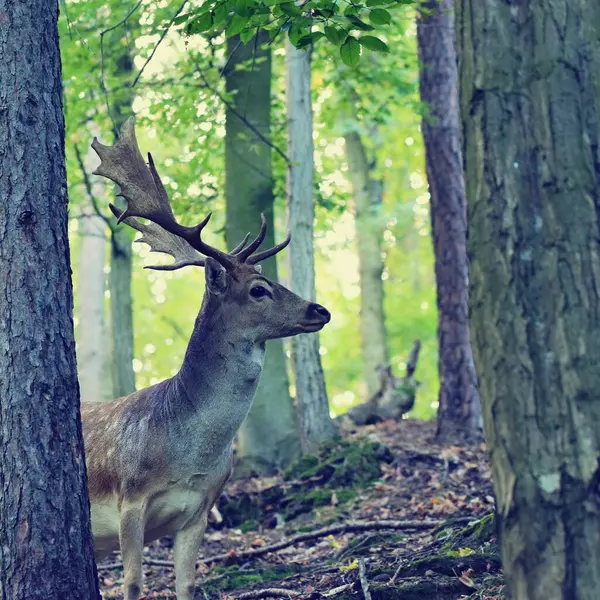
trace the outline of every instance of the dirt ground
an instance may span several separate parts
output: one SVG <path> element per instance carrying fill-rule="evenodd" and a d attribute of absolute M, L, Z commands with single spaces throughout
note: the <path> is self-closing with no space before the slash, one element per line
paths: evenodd
<path fill-rule="evenodd" d="M 364 439 L 381 444 L 386 450 L 379 465 L 379 476 L 362 488 L 324 490 L 340 460 L 306 479 L 291 482 L 289 477 L 251 478 L 230 483 L 219 503 L 225 521 L 209 523 L 197 566 L 197 600 L 243 600 L 252 598 L 351 599 L 453 600 L 458 599 L 501 600 L 504 596 L 493 519 L 494 501 L 490 470 L 484 445 L 473 448 L 439 446 L 432 442 L 435 424 L 405 419 L 400 422 L 389 421 L 344 432 L 346 440 Z M 145 594 L 148 599 L 175 599 L 171 538 L 164 538 L 145 548 Z M 122 598 L 122 571 L 118 552 L 99 565 L 100 589 L 105 600 Z M 288 500 L 292 489 L 297 499 L 299 490 L 307 490 L 307 500 Z M 244 519 L 235 513 L 244 510 L 255 517 Z M 280 541 L 281 549 L 269 548 Z"/>

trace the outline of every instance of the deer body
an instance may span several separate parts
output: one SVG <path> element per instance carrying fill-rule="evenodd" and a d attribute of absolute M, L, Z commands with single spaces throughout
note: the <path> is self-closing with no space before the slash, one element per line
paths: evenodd
<path fill-rule="evenodd" d="M 247 238 L 229 254 L 206 245 L 200 237 L 208 218 L 193 229 L 177 224 L 151 159 L 149 170 L 138 151 L 132 119 L 125 123 L 119 141 L 111 148 L 94 141 L 93 147 L 103 160 L 97 172 L 118 182 L 129 206 L 123 214 L 112 207 L 119 219 L 145 234 L 141 241 L 176 258 L 174 265 L 153 268 L 177 268 L 188 265 L 204 266 L 206 291 L 181 368 L 174 377 L 109 403 L 83 405 L 82 416 L 95 551 L 97 560 L 119 547 L 123 556 L 125 600 L 137 600 L 141 592 L 143 544 L 165 535 L 173 535 L 177 600 L 193 600 L 195 564 L 210 510 L 232 472 L 232 442 L 250 408 L 261 375 L 266 340 L 320 330 L 331 319 L 327 309 L 299 297 L 281 285 L 264 278 L 255 264 L 285 247 L 290 239 L 275 247 L 255 254 L 265 234 L 264 218 L 258 237 L 246 247 Z M 145 225 L 133 216 L 147 217 L 152 223 Z"/>

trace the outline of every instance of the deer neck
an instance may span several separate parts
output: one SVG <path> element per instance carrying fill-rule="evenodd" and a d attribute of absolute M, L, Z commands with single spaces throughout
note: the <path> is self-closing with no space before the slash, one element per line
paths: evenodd
<path fill-rule="evenodd" d="M 240 334 L 228 321 L 222 308 L 214 298 L 206 294 L 191 337 L 180 372 L 173 378 L 175 392 L 188 408 L 185 419 L 198 435 L 209 430 L 212 437 L 216 432 L 225 445 L 229 446 L 250 408 L 261 376 L 264 358 L 265 345 Z"/>

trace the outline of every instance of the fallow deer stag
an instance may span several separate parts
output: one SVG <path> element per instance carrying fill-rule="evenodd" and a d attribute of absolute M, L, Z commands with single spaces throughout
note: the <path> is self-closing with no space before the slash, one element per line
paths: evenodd
<path fill-rule="evenodd" d="M 193 228 L 178 224 L 150 154 L 148 167 L 138 149 L 132 117 L 124 125 L 117 143 L 110 148 L 94 139 L 92 146 L 102 161 L 95 173 L 117 182 L 128 205 L 123 212 L 110 205 L 116 218 L 144 234 L 139 240 L 148 244 L 153 251 L 167 253 L 176 259 L 171 265 L 151 267 L 157 269 L 176 269 L 189 265 L 205 267 L 206 290 L 181 368 L 174 377 L 106 404 L 84 404 L 82 414 L 95 551 L 97 560 L 120 546 L 124 565 L 125 600 L 137 600 L 142 590 L 142 545 L 165 535 L 173 535 L 177 600 L 193 600 L 195 564 L 209 512 L 232 472 L 232 441 L 249 410 L 261 375 L 266 340 L 319 331 L 331 318 L 325 307 L 306 301 L 279 284 L 263 277 L 257 264 L 288 246 L 291 235 L 273 248 L 257 252 L 266 234 L 266 223 L 263 215 L 259 235 L 247 245 L 248 237 L 229 254 L 206 244 L 200 236 L 211 215 Z M 147 224 L 134 217 L 149 219 Z"/>

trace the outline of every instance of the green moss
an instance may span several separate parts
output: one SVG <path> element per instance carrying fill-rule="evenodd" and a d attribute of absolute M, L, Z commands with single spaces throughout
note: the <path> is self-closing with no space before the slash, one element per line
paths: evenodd
<path fill-rule="evenodd" d="M 253 519 L 249 519 L 241 523 L 239 527 L 242 532 L 244 533 L 258 529 L 259 523 L 257 520 Z"/>
<path fill-rule="evenodd" d="M 441 549 L 441 553 L 448 554 L 461 548 L 471 548 L 475 549 L 484 546 L 490 546 L 485 550 L 494 554 L 498 553 L 496 541 L 496 526 L 494 514 L 489 514 L 475 522 L 468 525 L 450 537 L 450 539 Z"/>
<path fill-rule="evenodd" d="M 265 582 L 280 580 L 302 571 L 301 567 L 291 565 L 278 567 L 276 566 L 267 568 L 260 572 L 243 570 L 237 565 L 226 566 L 228 567 L 218 566 L 213 569 L 213 577 L 221 577 L 215 581 L 209 581 L 202 587 L 206 590 L 216 594 L 221 591 L 226 591 L 242 589 L 247 587 Z"/>
<path fill-rule="evenodd" d="M 344 440 L 338 437 L 323 444 L 314 455 L 303 456 L 284 473 L 284 478 L 289 481 L 304 481 L 316 479 L 320 479 L 322 483 L 328 483 L 330 487 L 338 488 L 343 487 L 364 487 L 381 476 L 380 462 L 391 462 L 392 456 L 388 448 L 377 442 L 373 442 L 363 438 L 353 441 Z"/>

